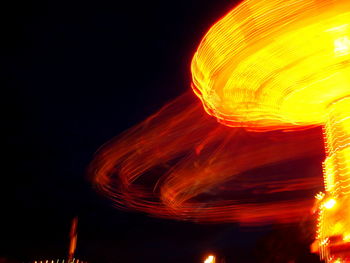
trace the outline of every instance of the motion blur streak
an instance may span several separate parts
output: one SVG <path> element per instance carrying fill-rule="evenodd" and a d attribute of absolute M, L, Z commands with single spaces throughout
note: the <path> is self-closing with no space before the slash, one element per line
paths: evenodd
<path fill-rule="evenodd" d="M 319 205 L 318 239 L 321 257 L 328 262 L 350 262 L 350 215 L 348 207 L 350 206 L 350 4 L 349 0 L 299 1 L 292 0 L 274 1 L 247 0 L 229 13 L 215 24 L 203 39 L 192 61 L 193 89 L 202 101 L 207 112 L 217 118 L 219 122 L 232 127 L 244 127 L 249 130 L 262 131 L 303 129 L 319 125 L 324 127 L 327 152 L 327 157 L 324 163 L 324 176 L 326 192 Z"/>
<path fill-rule="evenodd" d="M 281 129 L 303 129 L 307 126 L 322 125 L 326 122 L 328 105 L 341 98 L 349 96 L 350 70 L 350 1 L 346 0 L 299 1 L 291 0 L 271 1 L 247 0 L 230 12 L 212 27 L 203 39 L 192 61 L 193 89 L 201 99 L 207 111 L 225 125 L 263 131 Z"/>
<path fill-rule="evenodd" d="M 296 171 L 292 174 L 272 172 L 259 172 L 261 168 L 324 153 L 321 131 L 323 129 L 327 149 L 324 169 L 325 193 L 317 194 L 319 215 L 318 238 L 321 256 L 328 262 L 350 262 L 350 217 L 348 208 L 350 204 L 350 45 L 350 0 L 248 0 L 243 2 L 212 26 L 201 42 L 192 60 L 192 89 L 201 100 L 207 113 L 226 126 L 220 126 L 203 114 L 199 105 L 187 94 L 170 103 L 157 113 L 105 146 L 97 156 L 92 166 L 94 179 L 98 187 L 116 201 L 118 206 L 140 210 L 156 216 L 211 222 L 239 222 L 249 224 L 262 224 L 273 221 L 284 222 L 297 221 L 309 211 L 312 201 L 310 197 L 322 184 L 321 174 Z"/>
<path fill-rule="evenodd" d="M 167 105 L 158 112 L 102 147 L 91 166 L 91 173 L 96 186 L 105 194 L 112 198 L 117 206 L 142 211 L 158 217 L 162 217 L 207 222 L 237 222 L 256 225 L 273 222 L 294 222 L 306 216 L 313 203 L 313 195 L 322 188 L 322 179 L 321 170 L 289 175 L 277 173 L 266 174 L 258 168 L 280 164 L 287 161 L 320 155 L 323 151 L 322 130 L 317 128 L 291 133 L 278 131 L 263 133 L 250 133 L 241 128 L 233 128 L 222 126 L 204 112 L 199 102 L 188 92 Z M 305 192 L 309 194 L 299 194 Z"/>

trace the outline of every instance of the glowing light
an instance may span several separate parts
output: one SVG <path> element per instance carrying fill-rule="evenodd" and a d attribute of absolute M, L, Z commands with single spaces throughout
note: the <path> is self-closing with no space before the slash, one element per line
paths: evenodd
<path fill-rule="evenodd" d="M 342 37 L 335 40 L 334 45 L 335 46 L 334 50 L 335 54 L 339 56 L 344 55 L 349 55 L 350 47 L 350 39 L 346 36 L 344 37 Z"/>
<path fill-rule="evenodd" d="M 344 211 L 350 204 L 350 48 L 350 33 L 348 21 L 350 21 L 350 2 L 346 0 L 317 2 L 313 1 L 264 1 L 247 0 L 216 23 L 203 39 L 192 61 L 193 89 L 201 100 L 207 112 L 226 126 L 241 127 L 256 131 L 268 131 L 280 129 L 291 131 L 319 125 L 324 127 L 327 157 L 324 163 L 324 180 L 326 192 L 330 198 L 320 206 L 318 232 L 321 248 L 321 257 L 329 262 L 339 253 L 343 259 L 343 252 L 330 252 L 344 250 L 342 235 L 345 231 L 350 229 L 350 214 Z M 320 201 L 324 196 L 319 194 L 315 197 Z M 331 240 L 326 245 L 324 240 Z"/>
<path fill-rule="evenodd" d="M 73 262 L 75 261 L 74 254 L 76 249 L 77 239 L 77 230 L 78 218 L 76 217 L 74 218 L 73 218 L 71 227 L 70 236 L 70 242 L 68 256 L 68 261 L 71 262 L 71 261 Z"/>
<path fill-rule="evenodd" d="M 319 193 L 314 197 L 318 200 L 322 200 L 324 198 L 325 194 L 323 192 L 321 192 Z"/>
<path fill-rule="evenodd" d="M 215 263 L 215 257 L 213 255 L 209 255 L 205 260 L 204 263 Z"/>
<path fill-rule="evenodd" d="M 184 96 L 173 102 L 102 149 L 91 167 L 94 181 L 100 190 L 112 198 L 118 206 L 139 210 L 161 217 L 210 222 L 228 222 L 235 221 L 252 224 L 265 223 L 270 221 L 289 222 L 297 220 L 311 208 L 310 199 L 267 202 L 262 205 L 252 197 L 257 192 L 272 194 L 288 191 L 306 190 L 315 191 L 319 182 L 315 177 L 277 179 L 272 177 L 265 180 L 258 176 L 248 181 L 247 172 L 260 167 L 299 157 L 304 157 L 316 152 L 323 152 L 311 138 L 315 139 L 317 132 L 308 129 L 322 126 L 326 148 L 326 158 L 323 164 L 325 194 L 318 194 L 318 237 L 321 256 L 327 263 L 338 257 L 339 251 L 348 245 L 344 243 L 343 234 L 350 229 L 350 176 L 350 28 L 350 0 L 301 1 L 289 0 L 264 1 L 260 0 L 246 0 L 212 26 L 201 42 L 192 60 L 191 68 L 193 81 L 192 89 L 201 100 L 206 112 L 234 130 L 217 125 L 201 114 L 198 105 Z M 217 197 L 220 188 L 231 180 L 236 183 L 230 192 L 239 193 L 235 198 L 224 200 Z M 252 135 L 249 131 L 269 132 L 267 140 L 260 140 L 264 135 Z M 156 178 L 151 175 L 155 168 L 165 174 Z M 248 191 L 250 195 L 245 199 L 241 196 Z M 266 189 L 267 180 L 271 189 Z M 331 198 L 322 203 L 324 197 Z"/>
<path fill-rule="evenodd" d="M 284 223 L 297 222 L 307 215 L 314 202 L 314 192 L 323 187 L 321 177 L 316 173 L 303 173 L 298 176 L 294 174 L 289 176 L 249 173 L 261 167 L 272 166 L 286 161 L 312 157 L 325 150 L 320 142 L 323 132 L 319 129 L 304 130 L 293 133 L 277 132 L 252 134 L 241 129 L 229 128 L 219 124 L 204 112 L 193 94 L 188 92 L 128 131 L 102 147 L 90 167 L 90 174 L 98 190 L 112 199 L 117 207 L 141 211 L 158 217 L 205 222 L 239 222 L 246 225 L 261 225 L 271 221 Z M 293 194 L 301 191 L 310 193 L 305 199 L 293 198 Z M 278 198 L 285 192 L 290 192 L 290 199 Z M 277 196 L 273 200 L 270 196 Z"/>
<path fill-rule="evenodd" d="M 350 242 L 350 234 L 346 234 L 345 236 L 344 234 L 343 240 L 347 242 Z"/>
<path fill-rule="evenodd" d="M 349 40 L 350 32 L 348 25 L 350 18 L 350 1 L 324 1 L 317 3 L 313 1 L 268 1 L 262 5 L 262 1 L 251 0 L 244 2 L 214 25 L 203 39 L 192 61 L 193 89 L 201 99 L 208 113 L 216 117 L 218 121 L 230 126 L 239 126 L 248 127 L 254 130 L 297 129 L 315 125 L 323 125 L 326 120 L 328 105 L 338 99 L 349 96 L 349 83 L 350 69 L 348 65 L 350 44 Z"/>
<path fill-rule="evenodd" d="M 324 207 L 327 209 L 331 209 L 335 206 L 336 202 L 335 199 L 331 199 L 329 200 L 324 203 Z"/>

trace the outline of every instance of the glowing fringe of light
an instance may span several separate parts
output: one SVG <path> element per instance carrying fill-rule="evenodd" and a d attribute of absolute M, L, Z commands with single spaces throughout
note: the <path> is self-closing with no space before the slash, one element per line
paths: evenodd
<path fill-rule="evenodd" d="M 204 104 L 206 111 L 228 126 L 238 126 L 262 131 L 280 129 L 290 130 L 303 129 L 307 126 L 322 125 L 326 120 L 328 105 L 336 100 L 349 95 L 350 71 L 350 2 L 346 0 L 301 1 L 289 0 L 269 1 L 247 0 L 231 11 L 214 25 L 205 36 L 200 44 L 192 62 L 193 88 Z"/>

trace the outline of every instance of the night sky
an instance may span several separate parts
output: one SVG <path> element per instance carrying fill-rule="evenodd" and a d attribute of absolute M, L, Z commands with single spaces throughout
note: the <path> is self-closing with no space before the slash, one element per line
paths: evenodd
<path fill-rule="evenodd" d="M 4 45 L 1 49 L 1 75 L 5 81 L 3 101 L 5 117 L 3 127 L 6 131 L 1 189 L 2 189 L 0 258 L 23 262 L 34 260 L 62 258 L 66 256 L 70 223 L 74 216 L 79 216 L 77 257 L 92 263 L 139 262 L 176 262 L 191 263 L 201 262 L 204 255 L 212 250 L 228 262 L 288 262 L 282 254 L 293 254 L 295 262 L 319 262 L 316 256 L 308 255 L 308 240 L 299 240 L 298 233 L 305 230 L 305 226 L 250 228 L 241 228 L 236 224 L 208 225 L 157 219 L 139 213 L 120 211 L 114 208 L 109 200 L 97 193 L 87 177 L 86 170 L 96 151 L 102 144 L 153 113 L 167 102 L 186 91 L 190 88 L 190 60 L 200 40 L 211 25 L 238 2 L 225 0 L 132 1 L 83 1 L 53 0 L 30 2 L 12 2 L 3 9 L 2 36 Z M 273 259 L 273 253 L 282 255 Z M 273 250 L 288 251 L 278 253 Z M 313 162 L 319 164 L 317 157 Z"/>

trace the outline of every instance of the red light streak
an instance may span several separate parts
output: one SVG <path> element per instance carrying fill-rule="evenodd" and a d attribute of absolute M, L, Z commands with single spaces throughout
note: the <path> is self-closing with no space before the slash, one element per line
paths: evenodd
<path fill-rule="evenodd" d="M 257 225 L 269 222 L 295 222 L 305 217 L 313 203 L 313 193 L 322 187 L 322 175 L 314 173 L 288 178 L 282 175 L 253 174 L 251 170 L 291 160 L 319 155 L 323 150 L 321 129 L 312 129 L 290 133 L 278 131 L 266 133 L 250 133 L 241 128 L 233 128 L 220 125 L 203 111 L 201 105 L 188 93 L 170 103 L 158 112 L 105 145 L 98 153 L 90 169 L 92 179 L 99 190 L 114 200 L 117 207 L 141 211 L 158 217 L 207 222 L 237 222 Z M 286 192 L 291 193 L 287 199 L 261 201 L 261 197 L 281 194 Z M 226 187 L 228 182 L 230 185 L 228 198 L 220 198 L 221 188 Z M 295 198 L 293 193 L 303 190 L 310 191 L 310 195 L 302 198 Z"/>

